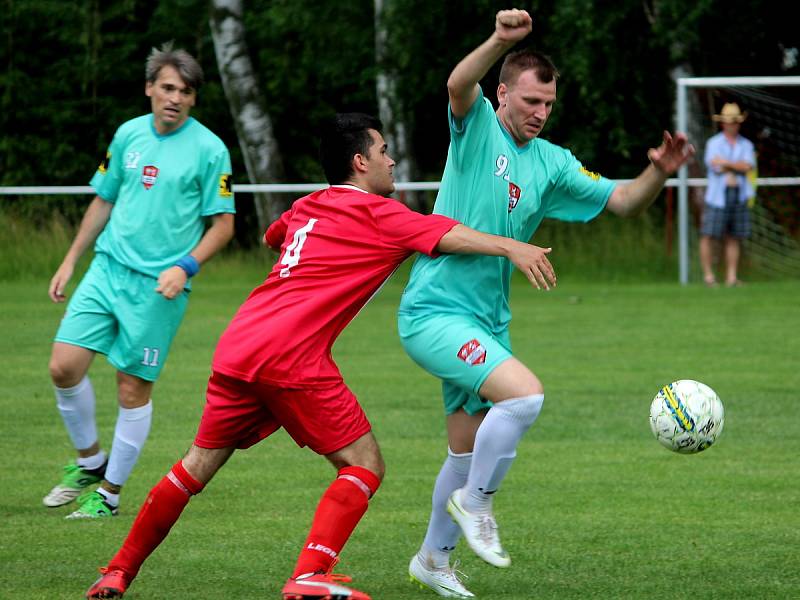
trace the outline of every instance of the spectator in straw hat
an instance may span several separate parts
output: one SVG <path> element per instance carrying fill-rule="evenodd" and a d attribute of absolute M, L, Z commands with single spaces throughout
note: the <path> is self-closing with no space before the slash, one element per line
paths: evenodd
<path fill-rule="evenodd" d="M 750 234 L 750 218 L 746 200 L 753 195 L 752 184 L 745 175 L 755 167 L 755 156 L 753 143 L 738 133 L 747 116 L 736 103 L 725 103 L 720 113 L 712 116 L 713 121 L 720 123 L 721 131 L 709 139 L 706 145 L 704 159 L 707 170 L 708 183 L 704 200 L 704 208 L 701 226 L 700 251 L 701 264 L 705 283 L 709 286 L 717 286 L 713 265 L 714 242 L 724 240 L 724 252 L 726 269 L 725 282 L 728 287 L 742 284 L 738 278 L 738 267 L 741 251 L 741 240 L 748 238 Z"/>

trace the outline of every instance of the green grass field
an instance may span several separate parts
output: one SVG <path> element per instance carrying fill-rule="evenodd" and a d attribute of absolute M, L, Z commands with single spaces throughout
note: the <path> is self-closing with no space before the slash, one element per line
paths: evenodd
<path fill-rule="evenodd" d="M 514 561 L 509 570 L 492 569 L 461 546 L 456 553 L 478 598 L 541 599 L 630 598 L 800 598 L 800 282 L 763 282 L 736 289 L 682 288 L 672 283 L 584 283 L 562 273 L 557 290 L 537 293 L 518 278 L 514 282 L 512 337 L 516 354 L 544 380 L 547 398 L 541 417 L 521 445 L 516 463 L 494 503 L 503 540 Z M 57 413 L 47 373 L 51 339 L 63 310 L 46 299 L 46 277 L 0 282 L 0 341 L 7 379 L 0 392 L 2 472 L 0 539 L 0 599 L 78 599 L 121 543 L 147 491 L 185 451 L 194 436 L 215 341 L 235 309 L 266 271 L 249 264 L 232 265 L 220 260 L 198 277 L 189 310 L 154 396 L 155 416 L 150 439 L 125 491 L 120 517 L 97 522 L 63 520 L 69 509 L 44 509 L 40 499 L 57 480 L 72 451 Z M 205 492 L 192 501 L 170 536 L 145 565 L 126 597 L 132 600 L 182 598 L 218 600 L 276 598 L 303 541 L 317 500 L 334 473 L 324 460 L 279 434 L 250 450 L 236 454 Z M 405 570 L 424 533 L 432 484 L 446 450 L 437 382 L 406 358 L 397 339 L 394 315 L 408 269 L 401 271 L 354 322 L 335 346 L 335 355 L 348 382 L 368 411 L 388 466 L 386 481 L 344 552 L 339 568 L 376 600 L 400 600 L 437 597 L 410 586 Z M 700 455 L 686 456 L 669 453 L 650 434 L 647 418 L 650 401 L 661 385 L 678 378 L 694 378 L 713 386 L 726 404 L 726 426 L 718 444 Z M 100 356 L 92 369 L 102 443 L 109 444 L 116 414 L 112 370 Z"/>

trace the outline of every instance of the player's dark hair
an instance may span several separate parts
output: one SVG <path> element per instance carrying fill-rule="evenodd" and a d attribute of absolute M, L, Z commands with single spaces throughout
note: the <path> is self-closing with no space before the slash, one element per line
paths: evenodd
<path fill-rule="evenodd" d="M 339 113 L 323 126 L 319 151 L 320 160 L 327 182 L 332 185 L 342 183 L 348 180 L 354 173 L 352 161 L 356 154 L 367 155 L 374 141 L 367 130 L 371 129 L 382 132 L 382 123 L 378 118 L 362 113 Z"/>
<path fill-rule="evenodd" d="M 506 57 L 500 70 L 499 81 L 507 86 L 513 85 L 523 71 L 532 70 L 534 71 L 539 81 L 543 83 L 549 83 L 560 76 L 552 60 L 546 55 L 530 48 L 525 48 L 509 53 Z"/>
<path fill-rule="evenodd" d="M 165 66 L 172 66 L 178 73 L 185 84 L 196 91 L 201 87 L 204 81 L 204 74 L 202 68 L 195 58 L 183 49 L 173 49 L 173 42 L 165 42 L 160 48 L 153 48 L 148 56 L 145 67 L 145 73 L 146 81 L 151 83 L 155 82 L 161 69 Z"/>

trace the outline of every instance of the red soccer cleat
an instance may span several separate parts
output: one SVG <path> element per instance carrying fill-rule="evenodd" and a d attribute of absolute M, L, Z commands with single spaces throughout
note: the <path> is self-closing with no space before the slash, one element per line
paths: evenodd
<path fill-rule="evenodd" d="M 344 575 L 320 573 L 310 573 L 301 575 L 296 578 L 288 580 L 282 591 L 284 600 L 371 600 L 370 596 L 362 592 L 340 585 L 351 581 L 350 577 Z"/>
<path fill-rule="evenodd" d="M 122 598 L 125 591 L 130 583 L 124 571 L 117 569 L 110 569 L 107 567 L 102 567 L 99 571 L 103 574 L 91 587 L 86 594 L 86 599 L 115 599 Z"/>

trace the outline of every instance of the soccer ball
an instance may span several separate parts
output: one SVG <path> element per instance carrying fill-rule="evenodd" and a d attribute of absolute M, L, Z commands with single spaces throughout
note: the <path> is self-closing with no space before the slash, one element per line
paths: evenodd
<path fill-rule="evenodd" d="M 692 380 L 679 380 L 662 387 L 653 400 L 650 409 L 650 427 L 657 440 L 665 447 L 676 452 L 686 454 L 701 452 L 713 444 L 722 432 L 724 421 L 724 410 L 723 405 L 717 394 L 708 386 L 700 382 Z"/>

